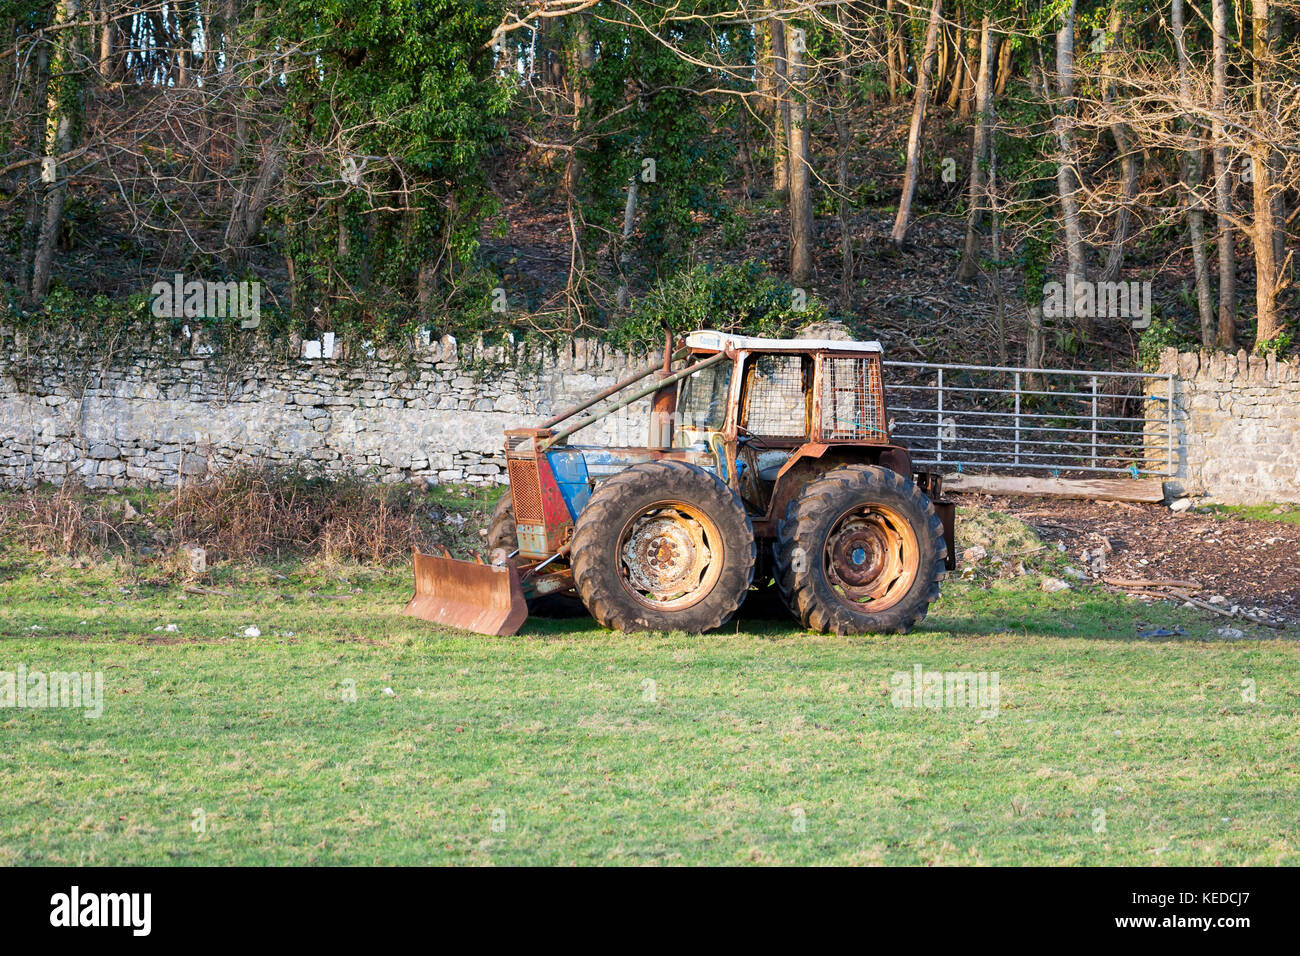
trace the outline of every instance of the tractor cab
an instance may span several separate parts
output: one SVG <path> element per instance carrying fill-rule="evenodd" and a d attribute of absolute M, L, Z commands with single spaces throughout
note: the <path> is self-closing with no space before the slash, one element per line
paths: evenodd
<path fill-rule="evenodd" d="M 677 420 L 673 445 L 711 455 L 712 470 L 727 484 L 734 484 L 753 513 L 765 514 L 782 469 L 800 458 L 800 450 L 811 443 L 826 446 L 842 443 L 888 445 L 881 363 L 882 349 L 878 342 L 767 339 L 698 331 L 685 340 L 692 360 L 699 361 L 723 352 L 731 358 L 682 381 L 677 399 Z"/>

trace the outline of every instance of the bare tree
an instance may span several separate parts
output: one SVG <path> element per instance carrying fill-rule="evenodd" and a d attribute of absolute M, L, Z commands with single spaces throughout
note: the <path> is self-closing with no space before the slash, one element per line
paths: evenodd
<path fill-rule="evenodd" d="M 978 274 L 979 230 L 982 226 L 987 197 L 985 193 L 985 166 L 988 160 L 992 104 L 992 74 L 997 58 L 998 38 L 992 29 L 990 16 L 984 15 L 981 26 L 978 77 L 976 87 L 976 110 L 971 158 L 969 209 L 965 240 L 958 275 L 959 280 L 968 282 Z"/>
<path fill-rule="evenodd" d="M 847 308 L 851 300 L 854 268 L 853 246 L 850 219 L 849 163 L 851 144 L 851 129 L 852 85 L 846 59 L 842 59 L 836 73 L 836 89 L 837 97 L 833 114 L 837 137 L 837 207 L 840 233 L 841 255 L 841 267 L 839 301 L 842 308 Z"/>
<path fill-rule="evenodd" d="M 31 278 L 28 294 L 33 301 L 43 298 L 49 286 L 55 248 L 59 235 L 67 193 L 67 174 L 59 168 L 60 158 L 71 155 L 81 121 L 83 84 L 81 39 L 83 30 L 76 25 L 81 15 L 80 0 L 59 0 L 54 26 L 63 28 L 56 33 L 57 57 L 53 65 L 55 88 L 51 94 L 45 138 L 48 151 L 53 155 L 43 162 L 44 180 L 47 184 L 39 229 L 32 257 Z"/>
<path fill-rule="evenodd" d="M 787 34 L 784 22 L 772 16 L 767 22 L 770 39 L 772 82 L 776 94 L 773 124 L 773 191 L 784 192 L 789 186 L 789 144 L 791 121 L 791 107 L 789 93 Z"/>
<path fill-rule="evenodd" d="M 905 21 L 898 12 L 896 0 L 886 0 L 884 23 L 886 34 L 886 65 L 890 104 L 899 102 L 906 79 L 907 66 L 906 53 Z"/>
<path fill-rule="evenodd" d="M 920 158 L 920 142 L 934 68 L 942 10 L 942 0 L 933 0 L 929 17 L 920 73 L 914 93 L 913 111 L 909 132 L 904 181 L 897 214 L 891 234 L 892 243 L 900 247 L 904 245 L 911 218 L 911 209 L 919 176 Z"/>
<path fill-rule="evenodd" d="M 1119 279 L 1132 219 L 1133 209 L 1139 186 L 1140 165 L 1139 160 L 1140 153 L 1131 128 L 1121 119 L 1115 119 L 1110 125 L 1110 132 L 1116 144 L 1121 168 L 1121 190 L 1114 231 L 1108 256 L 1098 276 L 1099 282 L 1112 282 Z M 1109 25 L 1108 62 L 1107 77 L 1104 88 L 1104 102 L 1109 107 L 1114 105 L 1117 94 L 1114 77 L 1116 61 L 1115 53 L 1123 49 L 1124 9 L 1118 2 L 1112 9 Z"/>
<path fill-rule="evenodd" d="M 806 68 L 804 64 L 805 36 L 802 28 L 787 32 L 788 81 L 787 85 L 790 117 L 788 166 L 789 172 L 790 260 L 790 280 L 798 286 L 811 280 L 813 269 L 812 245 L 814 240 L 814 222 L 811 193 L 810 139 Z"/>
<path fill-rule="evenodd" d="M 1076 112 L 1074 67 L 1075 47 L 1075 0 L 1071 0 L 1062 17 L 1062 23 L 1056 35 L 1056 68 L 1054 82 L 1053 122 L 1058 146 L 1057 181 L 1067 258 L 1067 274 L 1074 276 L 1077 291 L 1087 279 L 1087 264 L 1078 197 L 1079 185 L 1079 158 L 1074 135 Z M 1092 331 L 1091 316 L 1078 314 L 1082 310 L 1074 309 L 1077 326 L 1087 335 Z M 1044 75 L 1044 89 L 1052 89 L 1052 78 Z"/>
<path fill-rule="evenodd" d="M 1231 196 L 1232 176 L 1226 143 L 1225 119 L 1227 112 L 1227 0 L 1213 0 L 1213 89 L 1211 106 L 1218 242 L 1219 285 L 1218 343 L 1221 348 L 1230 349 L 1236 346 L 1236 316 L 1235 245 Z"/>
<path fill-rule="evenodd" d="M 1195 274 L 1195 284 L 1202 345 L 1208 348 L 1214 346 L 1216 332 L 1204 228 L 1204 208 L 1199 192 L 1203 177 L 1205 156 L 1199 142 L 1200 138 L 1194 127 L 1185 122 L 1185 127 L 1194 142 L 1184 151 L 1181 174 Z M 1178 63 L 1179 95 L 1185 108 L 1191 108 L 1193 97 L 1190 76 L 1191 68 L 1186 43 L 1184 0 L 1172 0 L 1171 19 Z"/>
<path fill-rule="evenodd" d="M 27 57 L 27 95 L 23 98 L 27 107 L 26 144 L 24 221 L 20 235 L 18 287 L 25 305 L 31 306 L 43 295 L 44 289 L 36 289 L 33 284 L 34 264 L 42 226 L 45 194 L 42 171 L 45 165 L 52 50 L 50 41 L 42 35 L 42 29 L 52 21 L 52 16 L 39 23 L 35 31 Z M 46 8 L 52 14 L 52 8 Z"/>
<path fill-rule="evenodd" d="M 1256 281 L 1257 343 L 1274 345 L 1284 326 L 1277 299 L 1285 287 L 1278 258 L 1280 225 L 1276 221 L 1276 198 L 1273 180 L 1275 162 L 1271 137 L 1259 137 L 1251 143 L 1253 214 L 1251 239 L 1254 252 Z M 1252 0 L 1253 103 L 1257 130 L 1269 131 L 1272 125 L 1268 70 L 1271 64 L 1270 7 L 1269 0 Z"/>

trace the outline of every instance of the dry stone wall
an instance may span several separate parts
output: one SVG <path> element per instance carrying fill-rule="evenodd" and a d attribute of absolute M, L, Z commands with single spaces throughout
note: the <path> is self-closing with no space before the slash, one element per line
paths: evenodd
<path fill-rule="evenodd" d="M 1245 353 L 1198 352 L 1180 353 L 1170 348 L 1163 353 L 1159 372 L 1174 374 L 1174 414 L 1177 474 L 1175 491 L 1206 496 L 1225 504 L 1251 504 L 1300 501 L 1300 360 L 1279 361 L 1274 357 L 1263 358 Z"/>
<path fill-rule="evenodd" d="M 529 427 L 654 359 L 615 351 L 596 341 L 579 339 L 547 351 L 511 346 L 476 347 L 469 353 L 451 337 L 428 343 L 402 358 L 364 356 L 362 360 L 284 358 L 269 347 L 235 361 L 184 336 L 163 336 L 123 354 L 101 355 L 91 335 L 75 349 L 34 343 L 10 330 L 0 330 L 0 482 L 10 486 L 76 480 L 97 488 L 142 484 L 171 486 L 240 463 L 292 463 L 309 461 L 328 472 L 358 471 L 384 482 L 422 481 L 482 483 L 504 481 L 503 433 L 506 428 Z M 582 441 L 644 444 L 648 407 L 642 401 L 578 434 Z M 320 349 L 293 342 L 294 355 L 317 354 Z"/>
<path fill-rule="evenodd" d="M 238 464 L 311 462 L 326 472 L 361 472 L 383 482 L 504 482 L 503 430 L 531 426 L 657 358 L 620 352 L 584 338 L 543 350 L 525 344 L 467 348 L 450 337 L 421 344 L 408 354 L 341 357 L 345 349 L 295 340 L 243 350 L 237 357 L 168 327 L 123 343 L 88 330 L 74 342 L 37 342 L 12 329 L 0 329 L 0 485 L 17 486 L 74 480 L 96 488 L 146 484 L 170 486 Z M 1175 375 L 1175 494 L 1206 495 L 1228 504 L 1300 500 L 1300 363 L 1246 356 L 1166 350 L 1160 371 Z M 643 400 L 580 433 L 579 440 L 596 444 L 644 444 L 649 404 Z"/>

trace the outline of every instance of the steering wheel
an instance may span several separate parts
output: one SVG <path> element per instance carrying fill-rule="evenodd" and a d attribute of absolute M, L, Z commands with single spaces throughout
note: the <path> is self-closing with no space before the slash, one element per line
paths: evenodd
<path fill-rule="evenodd" d="M 771 450 L 769 446 L 760 438 L 743 426 L 737 425 L 738 439 L 738 443 L 748 444 L 752 444 L 760 450 Z"/>

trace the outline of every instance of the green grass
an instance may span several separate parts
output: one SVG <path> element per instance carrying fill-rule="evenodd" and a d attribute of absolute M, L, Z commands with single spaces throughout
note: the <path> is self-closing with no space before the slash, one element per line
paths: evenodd
<path fill-rule="evenodd" d="M 73 710 L 0 710 L 0 781 L 7 805 L 0 821 L 0 864 L 501 863 L 902 863 L 1272 864 L 1296 862 L 1300 655 L 1288 640 L 1219 642 L 1212 623 L 1182 609 L 1142 607 L 1091 589 L 1044 595 L 1027 579 L 951 583 L 922 631 L 905 637 L 810 636 L 781 619 L 748 618 L 717 635 L 626 635 L 602 631 L 589 621 L 530 621 L 518 637 L 490 638 L 439 629 L 398 614 L 410 588 L 404 572 L 301 566 L 222 569 L 218 585 L 235 596 L 197 595 L 110 564 L 15 561 L 11 552 L 0 569 L 0 670 L 99 670 L 105 675 L 104 713 L 94 721 Z M 890 706 L 890 675 L 919 663 L 928 669 L 999 672 L 1000 712 L 984 720 L 975 709 L 903 709 Z M 1185 626 L 1187 638 L 1142 642 L 1134 633 L 1149 623 Z M 1257 701 L 1243 701 L 1244 679 L 1255 681 Z"/>
<path fill-rule="evenodd" d="M 1215 505 L 1206 506 L 1198 510 L 1219 518 L 1238 517 L 1249 520 L 1280 522 L 1300 525 L 1300 505 L 1286 504 L 1262 504 L 1245 506 Z"/>

